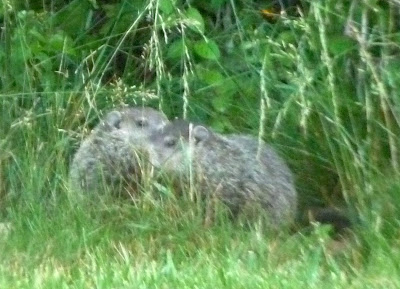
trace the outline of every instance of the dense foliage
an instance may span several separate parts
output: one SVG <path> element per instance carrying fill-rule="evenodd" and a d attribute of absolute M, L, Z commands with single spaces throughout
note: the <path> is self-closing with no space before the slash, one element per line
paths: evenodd
<path fill-rule="evenodd" d="M 257 134 L 274 142 L 298 172 L 299 185 L 308 195 L 323 194 L 325 201 L 343 194 L 347 197 L 364 198 L 356 192 L 366 193 L 371 190 L 370 179 L 398 170 L 398 140 L 396 136 L 399 129 L 397 90 L 399 85 L 398 26 L 395 20 L 400 10 L 394 3 L 382 1 L 369 1 L 362 5 L 346 1 L 302 2 L 288 1 L 286 8 L 259 1 L 218 1 L 186 3 L 175 0 L 145 1 L 74 1 L 2 1 L 3 31 L 0 52 L 2 74 L 1 80 L 4 134 L 10 138 L 17 133 L 10 122 L 23 115 L 26 122 L 37 121 L 39 130 L 45 130 L 45 122 L 55 119 L 57 127 L 65 132 L 76 129 L 85 122 L 93 119 L 93 112 L 122 103 L 134 104 L 146 101 L 153 105 L 159 105 L 170 117 L 181 116 L 202 121 L 223 132 L 235 131 Z"/>
<path fill-rule="evenodd" d="M 21 214 L 31 220 L 14 226 L 48 233 L 45 228 L 32 226 L 56 214 L 60 196 L 67 194 L 65 183 L 70 158 L 80 140 L 96 122 L 102 111 L 124 104 L 134 105 L 143 104 L 161 108 L 170 117 L 182 117 L 203 122 L 220 132 L 235 132 L 255 134 L 273 144 L 290 165 L 296 176 L 302 207 L 330 204 L 349 207 L 363 224 L 378 234 L 362 243 L 372 249 L 374 240 L 383 245 L 380 233 L 389 238 L 398 236 L 399 192 L 400 69 L 400 5 L 395 1 L 372 0 L 278 1 L 213 0 L 209 1 L 148 0 L 103 1 L 99 0 L 29 0 L 25 1 L 3 0 L 0 6 L 0 71 L 0 215 L 6 220 L 17 220 Z M 95 227 L 106 217 L 96 215 L 91 228 Z M 73 218 L 84 220 L 83 213 L 77 209 Z M 58 216 L 64 222 L 69 216 Z M 203 235 L 193 242 L 201 242 Z M 354 256 L 354 263 L 361 261 Z"/>

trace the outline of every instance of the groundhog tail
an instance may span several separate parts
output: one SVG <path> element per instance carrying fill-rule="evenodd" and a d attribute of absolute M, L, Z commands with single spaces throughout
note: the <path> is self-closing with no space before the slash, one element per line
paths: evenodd
<path fill-rule="evenodd" d="M 351 228 L 353 224 L 349 217 L 342 211 L 338 209 L 330 207 L 326 207 L 322 208 L 315 208 L 307 210 L 307 214 L 308 222 L 317 222 L 323 224 L 332 225 L 335 234 L 340 234 L 344 233 L 347 229 Z"/>

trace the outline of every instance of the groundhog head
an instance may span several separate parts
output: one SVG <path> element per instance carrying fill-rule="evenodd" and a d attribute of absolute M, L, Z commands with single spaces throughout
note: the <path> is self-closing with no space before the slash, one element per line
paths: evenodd
<path fill-rule="evenodd" d="M 112 135 L 125 138 L 132 144 L 140 144 L 148 139 L 153 132 L 159 130 L 169 122 L 167 118 L 163 113 L 148 107 L 138 107 L 136 108 L 125 108 L 111 111 L 104 116 L 104 120 L 96 129 L 101 132 L 105 132 Z"/>
<path fill-rule="evenodd" d="M 168 172 L 180 173 L 184 174 L 189 172 L 199 147 L 204 145 L 213 138 L 213 134 L 211 130 L 201 125 L 197 125 L 183 120 L 174 120 L 157 131 L 150 136 L 150 161 L 154 166 L 162 169 Z"/>

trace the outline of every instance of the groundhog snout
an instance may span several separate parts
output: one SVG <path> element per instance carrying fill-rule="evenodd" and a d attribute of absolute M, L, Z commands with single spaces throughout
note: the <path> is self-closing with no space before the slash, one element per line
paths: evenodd
<path fill-rule="evenodd" d="M 157 152 L 154 147 L 154 146 L 150 144 L 147 148 L 148 158 L 149 163 L 154 167 L 159 168 L 162 166 L 162 162 L 161 162 Z"/>

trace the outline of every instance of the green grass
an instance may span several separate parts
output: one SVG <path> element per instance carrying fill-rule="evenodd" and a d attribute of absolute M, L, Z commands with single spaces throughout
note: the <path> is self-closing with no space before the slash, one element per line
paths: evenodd
<path fill-rule="evenodd" d="M 215 222 L 207 226 L 203 222 L 202 209 L 189 200 L 170 198 L 154 198 L 146 194 L 134 203 L 130 200 L 105 197 L 81 196 L 65 188 L 66 164 L 61 161 L 54 165 L 61 174 L 50 181 L 44 180 L 48 174 L 49 159 L 33 171 L 30 160 L 24 160 L 19 163 L 20 172 L 15 172 L 15 178 L 21 180 L 19 195 L 7 198 L 6 214 L 2 221 L 9 223 L 10 231 L 0 236 L 0 288 L 195 288 L 319 288 L 323 287 L 342 288 L 396 288 L 400 283 L 399 274 L 399 245 L 398 226 L 390 219 L 396 212 L 387 212 L 399 191 L 396 185 L 383 187 L 382 209 L 377 203 L 369 218 L 358 222 L 344 242 L 344 248 L 337 250 L 327 227 L 317 227 L 307 232 L 302 230 L 290 233 L 284 231 L 272 233 L 255 224 L 247 226 L 231 221 L 222 214 Z M 31 181 L 35 177 L 41 181 Z"/>
<path fill-rule="evenodd" d="M 399 284 L 398 274 L 399 266 L 398 238 L 386 238 L 377 230 L 370 226 L 361 229 L 352 237 L 347 239 L 345 249 L 333 250 L 333 241 L 324 227 L 318 227 L 310 234 L 293 233 L 269 234 L 258 227 L 241 226 L 223 219 L 209 226 L 203 226 L 201 215 L 189 202 L 167 200 L 163 201 L 142 201 L 135 205 L 126 201 L 108 199 L 105 203 L 80 198 L 78 203 L 64 191 L 58 190 L 56 200 L 27 205 L 23 208 L 10 208 L 8 219 L 12 230 L 0 239 L 0 249 L 2 256 L 0 267 L 0 285 L 4 288 L 131 288 L 151 288 L 168 287 L 191 288 L 195 287 L 208 288 L 316 288 L 328 286 L 334 288 L 396 288 Z"/>
<path fill-rule="evenodd" d="M 400 288 L 400 177 L 399 172 L 400 122 L 398 118 L 400 81 L 398 8 L 394 2 L 371 1 L 357 5 L 357 1 L 303 1 L 306 7 L 303 17 L 288 16 L 271 23 L 262 18 L 258 1 L 230 1 L 192 2 L 192 7 L 169 5 L 171 1 L 136 1 L 138 5 L 115 3 L 94 10 L 92 1 L 60 1 L 44 10 L 34 1 L 1 1 L 2 29 L 0 46 L 0 153 L 0 288 Z M 214 223 L 205 226 L 202 207 L 186 199 L 169 197 L 155 198 L 146 190 L 136 202 L 108 197 L 82 196 L 68 190 L 67 181 L 69 162 L 81 139 L 86 136 L 105 110 L 124 104 L 134 105 L 142 103 L 163 108 L 170 118 L 185 116 L 205 123 L 220 132 L 252 133 L 270 142 L 288 162 L 295 175 L 300 198 L 300 209 L 315 205 L 337 205 L 349 210 L 355 221 L 351 232 L 341 243 L 333 239 L 325 226 L 272 233 L 258 223 L 247 225 L 231 221 L 222 212 Z M 101 8 L 106 16 L 99 26 L 91 26 L 95 21 Z"/>

